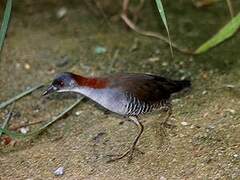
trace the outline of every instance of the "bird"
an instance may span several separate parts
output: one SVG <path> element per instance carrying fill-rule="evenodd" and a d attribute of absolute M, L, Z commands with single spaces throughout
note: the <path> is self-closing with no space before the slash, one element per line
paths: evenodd
<path fill-rule="evenodd" d="M 69 72 L 65 72 L 58 75 L 52 82 L 47 89 L 43 92 L 43 96 L 47 95 L 54 92 L 73 92 L 78 93 L 92 100 L 109 111 L 117 114 L 123 117 L 127 117 L 127 119 L 135 124 L 138 128 L 138 132 L 129 148 L 123 153 L 113 157 L 108 161 L 110 162 L 121 159 L 128 156 L 128 162 L 132 161 L 133 154 L 136 149 L 135 147 L 144 130 L 144 127 L 140 120 L 140 116 L 144 114 L 149 113 L 155 110 L 161 110 L 167 112 L 167 116 L 163 123 L 167 125 L 167 121 L 172 114 L 171 95 L 191 86 L 191 80 L 172 80 L 159 75 L 139 73 L 119 73 L 98 77 L 87 77 Z"/>

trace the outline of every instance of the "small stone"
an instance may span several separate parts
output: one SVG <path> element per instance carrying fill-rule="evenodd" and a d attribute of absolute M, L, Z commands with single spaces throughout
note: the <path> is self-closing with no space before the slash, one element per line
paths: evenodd
<path fill-rule="evenodd" d="M 185 126 L 190 125 L 186 122 L 185 121 L 181 122 L 181 125 Z"/>
<path fill-rule="evenodd" d="M 237 158 L 238 156 L 238 154 L 234 154 L 233 157 Z"/>
<path fill-rule="evenodd" d="M 67 12 L 67 8 L 63 7 L 62 7 L 59 9 L 58 10 L 56 14 L 57 18 L 59 19 L 63 18 L 66 14 Z"/>
<path fill-rule="evenodd" d="M 216 127 L 213 125 L 208 125 L 208 127 L 206 128 L 210 129 L 214 129 Z"/>
<path fill-rule="evenodd" d="M 102 54 L 106 53 L 107 49 L 105 47 L 101 46 L 96 46 L 94 52 L 95 50 L 95 54 Z"/>
<path fill-rule="evenodd" d="M 207 91 L 205 89 L 202 93 L 202 95 L 206 95 L 207 93 Z"/>
<path fill-rule="evenodd" d="M 53 175 L 60 176 L 64 175 L 64 167 L 61 167 L 57 168 L 53 173 L 55 174 Z"/>
<path fill-rule="evenodd" d="M 227 109 L 224 111 L 231 113 L 232 114 L 236 114 L 236 111 L 233 109 Z"/>
<path fill-rule="evenodd" d="M 230 84 L 226 84 L 225 87 L 230 88 L 235 88 L 237 86 Z"/>
<path fill-rule="evenodd" d="M 150 62 L 155 62 L 160 60 L 159 57 L 152 57 L 147 60 Z"/>
<path fill-rule="evenodd" d="M 78 116 L 83 112 L 81 111 L 77 111 L 76 113 L 75 111 L 75 115 Z"/>
<path fill-rule="evenodd" d="M 184 134 L 179 134 L 179 137 L 182 138 L 184 137 Z"/>
<path fill-rule="evenodd" d="M 173 103 L 177 103 L 181 101 L 181 99 L 177 98 L 172 100 Z"/>
<path fill-rule="evenodd" d="M 193 129 L 197 126 L 194 125 L 191 125 L 190 128 Z"/>
<path fill-rule="evenodd" d="M 163 176 L 162 177 L 161 175 L 160 180 L 168 180 Z"/>
<path fill-rule="evenodd" d="M 20 127 L 20 132 L 23 134 L 27 134 L 28 130 L 29 132 L 29 127 L 22 127 L 21 129 Z"/>
<path fill-rule="evenodd" d="M 169 64 L 167 62 L 163 62 L 162 65 L 163 66 L 167 66 Z"/>
<path fill-rule="evenodd" d="M 27 71 L 28 70 L 32 67 L 27 63 L 25 65 L 24 63 L 24 67 Z"/>

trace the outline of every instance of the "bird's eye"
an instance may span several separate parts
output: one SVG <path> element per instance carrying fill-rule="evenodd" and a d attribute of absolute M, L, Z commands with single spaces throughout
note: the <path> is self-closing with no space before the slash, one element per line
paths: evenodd
<path fill-rule="evenodd" d="M 59 83 L 62 88 L 64 86 L 64 82 L 63 81 L 59 81 L 61 82 Z"/>

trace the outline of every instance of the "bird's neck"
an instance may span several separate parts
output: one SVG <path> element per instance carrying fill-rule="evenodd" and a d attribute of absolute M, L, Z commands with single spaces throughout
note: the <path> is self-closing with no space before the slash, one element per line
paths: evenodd
<path fill-rule="evenodd" d="M 106 79 L 102 78 L 93 77 L 89 78 L 90 77 L 84 77 L 79 75 L 75 75 L 74 80 L 75 78 L 75 80 L 79 86 L 79 87 L 97 89 L 102 89 L 107 87 L 108 83 L 108 81 Z"/>
<path fill-rule="evenodd" d="M 77 75 L 73 75 L 75 76 L 73 77 L 75 81 L 78 85 L 78 86 L 68 91 L 79 93 L 97 102 L 101 101 L 102 95 L 103 92 L 108 89 L 108 84 L 109 84 L 107 79 L 105 78 L 92 77 L 90 78 Z"/>

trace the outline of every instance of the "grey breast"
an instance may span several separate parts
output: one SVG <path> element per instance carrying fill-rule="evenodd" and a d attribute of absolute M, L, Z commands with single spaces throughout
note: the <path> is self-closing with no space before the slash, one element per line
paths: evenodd
<path fill-rule="evenodd" d="M 127 111 L 128 100 L 125 94 L 121 92 L 116 89 L 109 88 L 101 89 L 86 88 L 88 87 L 84 88 L 81 88 L 80 92 L 79 90 L 78 92 L 88 97 L 102 106 L 111 111 L 121 115 L 126 115 Z"/>

